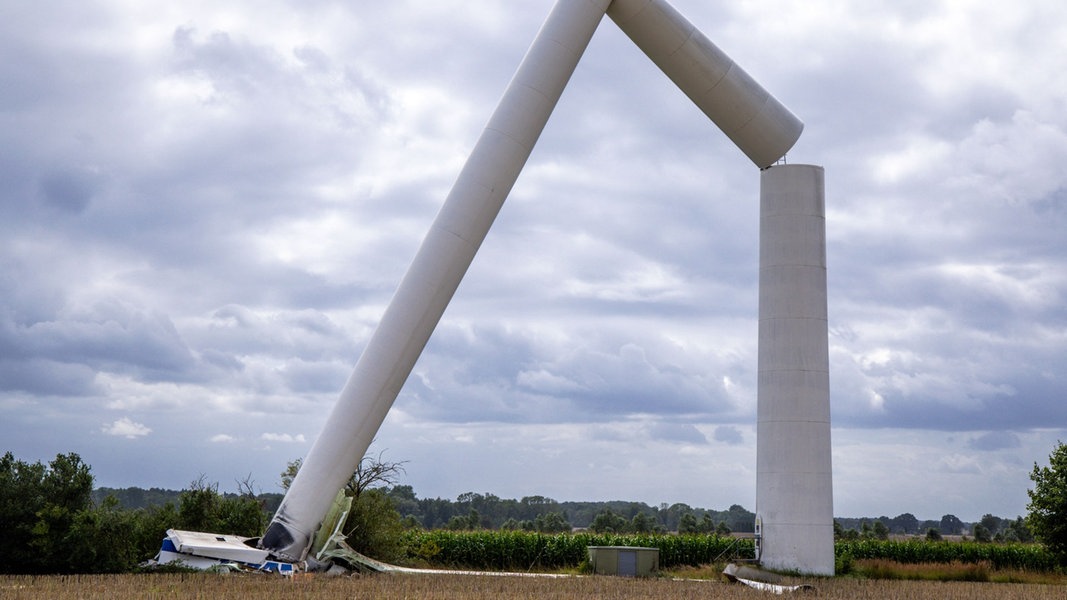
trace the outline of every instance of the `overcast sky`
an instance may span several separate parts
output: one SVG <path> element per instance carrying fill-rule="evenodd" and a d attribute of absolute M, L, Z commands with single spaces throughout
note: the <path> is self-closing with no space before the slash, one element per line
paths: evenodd
<path fill-rule="evenodd" d="M 32 462 L 76 451 L 91 465 L 98 485 L 182 488 L 202 475 L 228 491 L 249 475 L 261 491 L 280 491 L 279 472 L 306 452 L 505 86 L 552 5 L 551 0 L 90 2 L 0 0 L 0 449 Z M 676 7 L 805 122 L 805 132 L 787 160 L 826 167 L 835 516 L 915 515 L 922 519 L 1025 515 L 1030 471 L 1067 432 L 1067 4 L 1047 1 L 718 2 L 674 0 Z M 735 503 L 754 509 L 759 171 L 605 18 L 503 210 L 371 449 L 388 460 L 407 461 L 404 479 L 420 496 L 453 498 L 466 490 L 513 498 L 538 494 L 561 500 L 633 500 L 723 509 Z"/>

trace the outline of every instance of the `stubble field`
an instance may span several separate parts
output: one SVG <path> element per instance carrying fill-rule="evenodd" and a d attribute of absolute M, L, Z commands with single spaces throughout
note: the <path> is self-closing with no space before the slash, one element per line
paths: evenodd
<path fill-rule="evenodd" d="M 110 600 L 192 598 L 216 600 L 256 597 L 288 597 L 331 600 L 342 598 L 393 599 L 456 599 L 539 600 L 589 598 L 618 600 L 639 599 L 749 599 L 775 596 L 736 584 L 707 580 L 635 579 L 598 576 L 553 578 L 502 576 L 418 575 L 380 575 L 361 577 L 305 577 L 292 580 L 262 575 L 156 574 L 146 575 L 42 576 L 0 576 L 0 599 L 106 599 Z M 1062 586 L 1052 585 L 864 580 L 839 578 L 807 581 L 816 587 L 816 592 L 800 592 L 799 596 L 838 599 L 922 600 L 1063 599 L 1067 590 Z"/>

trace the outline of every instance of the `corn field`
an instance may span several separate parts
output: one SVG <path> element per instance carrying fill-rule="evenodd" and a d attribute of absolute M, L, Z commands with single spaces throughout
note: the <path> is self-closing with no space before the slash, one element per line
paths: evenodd
<path fill-rule="evenodd" d="M 550 534 L 516 531 L 477 531 L 413 530 L 406 533 L 403 541 L 408 559 L 435 567 L 517 571 L 542 571 L 577 568 L 587 557 L 586 546 L 633 546 L 658 548 L 660 567 L 666 569 L 752 558 L 754 550 L 752 540 L 711 535 L 611 534 L 576 533 Z M 934 542 L 915 540 L 872 540 L 838 541 L 834 546 L 839 563 L 845 567 L 854 560 L 883 559 L 908 564 L 931 563 L 985 563 L 996 569 L 1011 569 L 1042 572 L 1059 570 L 1056 557 L 1037 544 L 996 544 L 972 542 Z"/>
<path fill-rule="evenodd" d="M 404 541 L 409 558 L 436 566 L 460 568 L 515 571 L 539 571 L 576 568 L 587 559 L 587 546 L 631 546 L 660 548 L 659 563 L 661 568 L 698 565 L 754 557 L 752 540 L 710 535 L 598 534 L 589 533 L 563 534 L 545 534 L 517 531 L 480 531 L 462 532 L 438 530 L 425 531 L 413 530 L 406 533 Z"/>
<path fill-rule="evenodd" d="M 882 559 L 908 564 L 927 563 L 988 563 L 995 569 L 1014 569 L 1030 571 L 1053 571 L 1059 568 L 1056 557 L 1037 544 L 994 544 L 990 543 L 912 540 L 901 541 L 891 540 L 857 540 L 853 541 L 838 541 L 835 545 L 835 551 L 840 563 L 853 560 Z"/>

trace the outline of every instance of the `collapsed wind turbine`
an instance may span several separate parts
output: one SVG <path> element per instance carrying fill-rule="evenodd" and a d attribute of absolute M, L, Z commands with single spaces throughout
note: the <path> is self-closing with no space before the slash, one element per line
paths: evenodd
<path fill-rule="evenodd" d="M 761 212 L 757 466 L 757 526 L 759 557 L 768 567 L 832 575 L 833 556 L 826 306 L 825 241 L 822 168 L 806 165 L 774 165 L 798 139 L 804 124 L 664 0 L 558 0 L 528 51 L 465 164 L 409 268 L 257 548 L 266 557 L 294 564 L 307 559 L 309 548 L 335 497 L 365 454 L 506 199 L 591 38 L 605 14 L 761 169 Z"/>

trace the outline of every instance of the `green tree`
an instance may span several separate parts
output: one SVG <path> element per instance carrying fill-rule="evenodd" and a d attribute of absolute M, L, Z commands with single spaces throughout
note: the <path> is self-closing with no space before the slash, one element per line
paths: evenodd
<path fill-rule="evenodd" d="M 382 488 L 371 488 L 363 491 L 353 502 L 352 508 L 345 522 L 344 529 L 347 543 L 357 551 L 377 559 L 388 562 L 401 558 L 403 551 L 401 536 L 404 526 L 400 515 L 389 497 Z"/>
<path fill-rule="evenodd" d="M 48 570 L 71 571 L 71 550 L 68 546 L 70 531 L 79 512 L 92 508 L 91 497 L 93 481 L 89 466 L 81 461 L 77 454 L 72 453 L 58 456 L 51 462 L 41 483 L 41 492 L 44 498 L 44 505 L 37 514 L 37 521 L 34 526 L 34 539 L 30 545 L 41 561 L 50 566 Z"/>
<path fill-rule="evenodd" d="M 445 526 L 448 530 L 459 531 L 474 529 L 472 528 L 470 520 L 467 516 L 453 515 L 448 521 Z"/>
<path fill-rule="evenodd" d="M 629 522 L 623 517 L 610 509 L 605 509 L 597 514 L 588 528 L 597 533 L 624 533 L 629 531 Z"/>
<path fill-rule="evenodd" d="M 913 534 L 919 532 L 919 521 L 912 513 L 904 513 L 890 520 L 889 527 L 894 531 L 905 534 Z"/>
<path fill-rule="evenodd" d="M 47 467 L 39 461 L 31 464 L 17 459 L 8 451 L 0 459 L 0 523 L 4 532 L 0 540 L 0 572 L 13 573 L 60 573 L 73 572 L 75 568 L 73 556 L 77 551 L 67 546 L 77 541 L 71 538 L 71 530 L 80 513 L 92 508 L 91 495 L 93 480 L 89 466 L 82 462 L 77 454 L 58 455 Z"/>
<path fill-rule="evenodd" d="M 153 557 L 159 550 L 167 530 L 178 526 L 179 520 L 178 510 L 172 501 L 159 505 L 137 510 L 137 527 L 134 541 L 136 554 L 139 558 L 139 562 Z"/>
<path fill-rule="evenodd" d="M 394 485 L 386 489 L 386 492 L 389 496 L 397 510 L 405 519 L 409 518 L 419 522 L 422 513 L 420 503 L 411 485 Z"/>
<path fill-rule="evenodd" d="M 1058 441 L 1049 458 L 1049 466 L 1041 467 L 1035 462 L 1030 478 L 1034 484 L 1034 488 L 1026 490 L 1030 498 L 1026 523 L 1036 539 L 1052 552 L 1059 556 L 1061 563 L 1067 563 L 1067 446 Z"/>
<path fill-rule="evenodd" d="M 39 490 L 45 474 L 45 466 L 39 462 L 32 464 L 16 459 L 11 452 L 7 452 L 0 459 L 0 518 L 4 531 L 3 540 L 0 544 L 0 573 L 12 573 L 29 572 L 29 558 L 26 551 L 32 541 L 36 514 L 43 506 L 43 496 Z"/>
<path fill-rule="evenodd" d="M 861 524 L 861 528 L 860 537 L 864 539 L 876 539 L 883 540 L 888 539 L 889 531 L 888 527 L 880 520 L 876 520 L 873 525 L 864 520 Z"/>
<path fill-rule="evenodd" d="M 1002 540 L 1006 542 L 1018 542 L 1027 543 L 1031 542 L 1035 539 L 1025 521 L 1022 517 L 1018 517 L 1013 521 L 1007 521 L 1007 523 L 998 535 L 1002 535 Z"/>
<path fill-rule="evenodd" d="M 572 527 L 563 513 L 556 511 L 545 513 L 539 515 L 534 519 L 533 524 L 535 530 L 542 533 L 559 533 L 571 531 Z"/>
<path fill-rule="evenodd" d="M 698 523 L 696 518 L 691 511 L 684 514 L 679 518 L 678 531 L 679 534 L 692 534 L 698 532 Z"/>
<path fill-rule="evenodd" d="M 744 532 L 752 532 L 754 527 L 755 515 L 753 512 L 749 511 L 740 505 L 735 504 L 730 506 L 728 510 L 722 517 L 731 531 Z"/>
<path fill-rule="evenodd" d="M 302 458 L 297 458 L 287 463 L 286 468 L 280 475 L 280 485 L 284 490 L 288 490 L 292 483 L 292 482 L 302 465 Z"/>
<path fill-rule="evenodd" d="M 888 539 L 889 533 L 889 528 L 880 520 L 876 520 L 872 527 L 872 531 L 873 537 L 880 540 L 884 540 Z"/>
<path fill-rule="evenodd" d="M 855 529 L 846 529 L 841 523 L 834 519 L 833 526 L 834 536 L 835 540 L 858 540 L 861 534 Z"/>
<path fill-rule="evenodd" d="M 468 526 L 467 528 L 473 530 L 478 529 L 482 527 L 482 518 L 479 512 L 476 508 L 471 507 L 469 511 L 467 516 Z"/>
<path fill-rule="evenodd" d="M 945 535 L 960 535 L 964 528 L 964 524 L 957 516 L 950 514 L 946 514 L 940 519 L 938 530 Z"/>
<path fill-rule="evenodd" d="M 926 533 L 925 539 L 928 541 L 942 541 L 942 536 L 939 531 L 935 528 L 929 528 Z"/>
<path fill-rule="evenodd" d="M 644 512 L 638 512 L 632 519 L 630 525 L 631 532 L 640 533 L 651 533 L 655 528 L 656 524 L 655 519 Z"/>
<path fill-rule="evenodd" d="M 263 502 L 258 498 L 250 478 L 238 482 L 238 494 L 234 496 L 227 496 L 223 497 L 218 507 L 217 518 L 221 532 L 230 533 L 247 537 L 255 537 L 261 535 L 265 529 L 268 521 Z"/>
<path fill-rule="evenodd" d="M 177 528 L 184 530 L 218 533 L 231 533 L 220 530 L 218 516 L 220 500 L 216 484 L 208 484 L 202 474 L 198 479 L 190 482 L 188 488 L 181 493 L 179 500 Z"/>
<path fill-rule="evenodd" d="M 78 511 L 68 535 L 68 560 L 72 571 L 82 573 L 117 573 L 129 571 L 158 551 L 160 536 L 155 541 L 155 548 L 151 554 L 142 553 L 138 545 L 138 539 L 143 511 L 134 511 L 123 509 L 115 497 L 109 496 L 102 501 L 99 507 Z"/>
<path fill-rule="evenodd" d="M 1004 520 L 991 514 L 986 514 L 980 519 L 979 523 L 992 535 L 996 535 L 1001 529 Z"/>
<path fill-rule="evenodd" d="M 267 517 L 262 503 L 257 499 L 250 481 L 238 482 L 240 494 L 224 496 L 218 493 L 218 483 L 208 483 L 203 476 L 191 482 L 188 489 L 181 491 L 175 527 L 186 530 L 255 537 L 262 534 L 267 522 Z"/>

